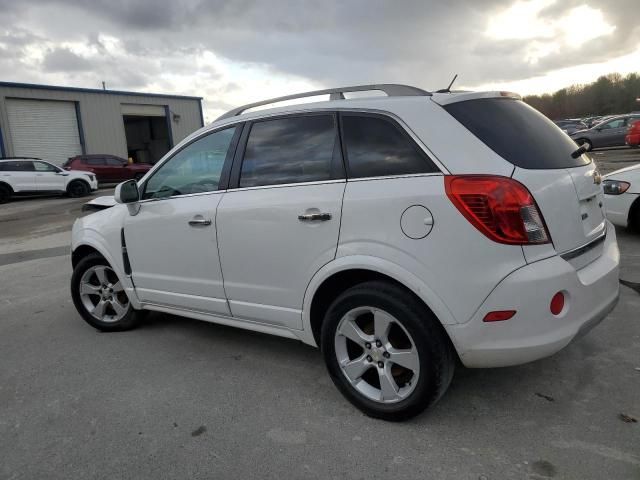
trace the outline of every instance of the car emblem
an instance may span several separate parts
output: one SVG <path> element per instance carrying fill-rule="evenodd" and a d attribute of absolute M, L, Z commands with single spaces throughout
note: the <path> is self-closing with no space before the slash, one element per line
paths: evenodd
<path fill-rule="evenodd" d="M 602 183 L 602 176 L 598 170 L 594 170 L 593 175 L 593 180 L 594 184 L 599 185 Z"/>

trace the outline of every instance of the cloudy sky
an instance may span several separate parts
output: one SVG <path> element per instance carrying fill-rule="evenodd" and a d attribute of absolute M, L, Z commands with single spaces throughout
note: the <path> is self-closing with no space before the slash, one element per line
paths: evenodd
<path fill-rule="evenodd" d="M 264 98 L 317 88 L 362 83 L 403 82 L 431 90 L 446 86 L 454 73 L 460 74 L 457 87 L 510 89 L 523 94 L 553 91 L 573 83 L 587 83 L 604 73 L 640 71 L 640 28 L 638 0 L 423 0 L 279 1 L 226 0 L 0 0 L 0 80 L 99 88 L 104 80 L 107 88 L 204 96 L 206 120 L 210 121 L 230 107 Z"/>

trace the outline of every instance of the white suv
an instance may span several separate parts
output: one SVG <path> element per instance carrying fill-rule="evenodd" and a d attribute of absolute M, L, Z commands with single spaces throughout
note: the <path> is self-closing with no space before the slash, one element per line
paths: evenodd
<path fill-rule="evenodd" d="M 98 185 L 95 175 L 89 172 L 79 171 L 67 171 L 41 159 L 21 157 L 0 159 L 0 203 L 4 203 L 10 200 L 13 196 L 24 195 L 38 195 L 56 193 L 56 194 L 65 193 L 73 197 L 79 197 L 84 196 L 97 189 Z"/>
<path fill-rule="evenodd" d="M 402 85 L 372 85 L 312 92 L 252 104 L 231 111 L 178 144 L 137 184 L 131 180 L 116 187 L 115 206 L 77 220 L 73 228 L 71 293 L 77 309 L 90 325 L 105 331 L 131 329 L 148 309 L 296 339 L 321 348 L 331 378 L 347 399 L 369 415 L 395 421 L 413 416 L 441 397 L 451 382 L 457 358 L 467 367 L 497 367 L 524 363 L 554 354 L 603 319 L 617 303 L 619 254 L 614 227 L 603 218 L 601 179 L 592 161 L 553 123 L 511 93 L 432 93 Z M 248 109 L 276 101 L 329 93 L 330 101 L 243 112 Z M 344 92 L 381 89 L 387 96 L 345 99 Z"/>

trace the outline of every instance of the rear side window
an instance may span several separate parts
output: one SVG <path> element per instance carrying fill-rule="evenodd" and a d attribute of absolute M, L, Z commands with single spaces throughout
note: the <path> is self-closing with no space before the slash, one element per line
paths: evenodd
<path fill-rule="evenodd" d="M 255 122 L 251 128 L 248 138 L 241 170 L 239 187 L 248 187 L 330 180 L 334 177 L 335 165 L 340 162 L 339 155 L 334 155 L 337 133 L 334 115 L 306 115 Z"/>
<path fill-rule="evenodd" d="M 342 118 L 342 128 L 347 160 L 349 178 L 357 178 L 439 172 L 437 168 L 429 158 L 422 152 L 411 138 L 396 125 L 390 121 L 381 117 L 344 114 Z"/>
<path fill-rule="evenodd" d="M 111 158 L 107 157 L 106 160 L 106 164 L 109 166 L 121 166 L 119 167 L 126 165 L 126 162 L 124 162 L 121 160 L 115 158 Z"/>
<path fill-rule="evenodd" d="M 586 156 L 572 158 L 571 153 L 578 149 L 577 145 L 550 120 L 538 111 L 521 101 L 507 98 L 483 98 L 453 103 L 443 106 L 450 114 L 497 154 L 516 166 L 527 169 L 556 169 L 582 166 L 589 163 Z"/>
<path fill-rule="evenodd" d="M 34 171 L 33 161 L 9 161 L 7 162 L 3 162 L 1 163 L 3 171 L 24 172 Z"/>
<path fill-rule="evenodd" d="M 106 165 L 105 159 L 103 158 L 85 158 L 82 162 L 88 165 L 98 166 L 102 166 Z"/>

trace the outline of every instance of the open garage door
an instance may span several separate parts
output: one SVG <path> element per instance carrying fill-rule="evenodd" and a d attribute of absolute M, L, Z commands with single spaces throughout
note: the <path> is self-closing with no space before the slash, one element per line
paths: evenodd
<path fill-rule="evenodd" d="M 167 153 L 171 147 L 170 133 L 167 112 L 164 106 L 158 105 L 122 104 L 121 108 L 125 129 L 128 155 L 135 163 L 155 163 Z"/>
<path fill-rule="evenodd" d="M 79 134 L 75 102 L 15 99 L 6 99 L 6 105 L 9 123 L 9 132 L 14 156 L 36 157 L 50 161 L 60 166 L 70 157 L 82 154 L 82 148 Z"/>

